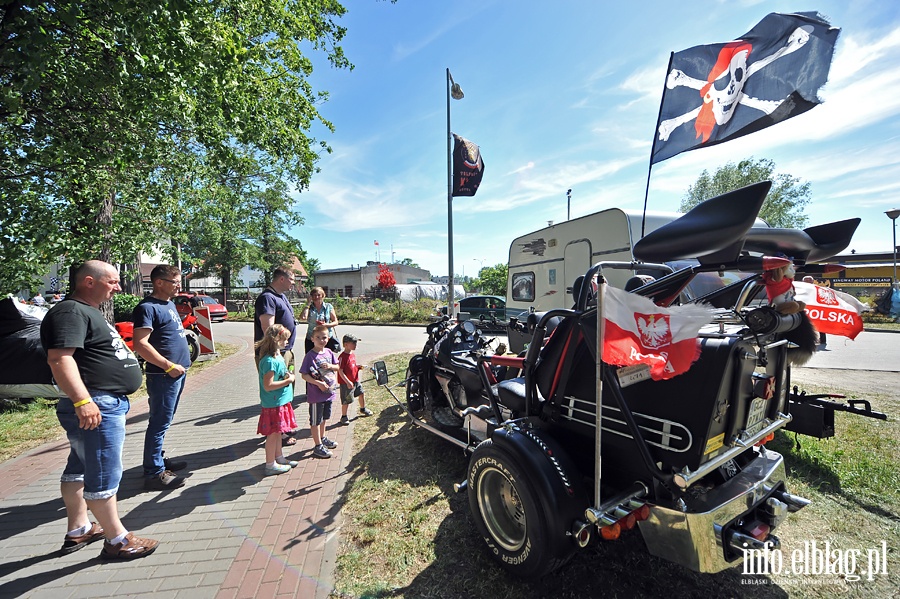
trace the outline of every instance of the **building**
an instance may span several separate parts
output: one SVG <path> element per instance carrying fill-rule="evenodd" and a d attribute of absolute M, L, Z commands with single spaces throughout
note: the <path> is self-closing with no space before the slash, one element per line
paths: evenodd
<path fill-rule="evenodd" d="M 832 272 L 828 272 L 816 277 L 818 281 L 839 290 L 853 295 L 857 297 L 879 297 L 891 286 L 894 270 L 894 254 L 890 252 L 879 252 L 877 253 L 854 253 L 837 255 L 827 261 L 831 264 L 839 264 L 845 268 Z"/>
<path fill-rule="evenodd" d="M 365 265 L 346 268 L 318 270 L 314 273 L 316 284 L 324 289 L 326 296 L 331 297 L 339 296 L 346 297 L 351 297 L 363 295 L 365 291 L 374 287 L 378 284 L 378 275 L 381 264 L 371 261 Z M 394 263 L 386 265 L 393 274 L 397 284 L 404 284 L 431 279 L 430 271 L 423 269 L 402 264 Z"/>

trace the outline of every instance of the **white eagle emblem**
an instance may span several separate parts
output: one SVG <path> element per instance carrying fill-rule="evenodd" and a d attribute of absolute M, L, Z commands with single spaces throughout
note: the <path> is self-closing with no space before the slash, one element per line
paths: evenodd
<path fill-rule="evenodd" d="M 672 337 L 668 315 L 652 314 L 635 314 L 635 318 L 638 330 L 640 332 L 642 345 L 648 348 L 658 348 L 671 344 Z"/>
<path fill-rule="evenodd" d="M 830 288 L 821 287 L 817 286 L 816 289 L 818 303 L 825 305 L 840 305 L 837 297 L 833 290 Z"/>

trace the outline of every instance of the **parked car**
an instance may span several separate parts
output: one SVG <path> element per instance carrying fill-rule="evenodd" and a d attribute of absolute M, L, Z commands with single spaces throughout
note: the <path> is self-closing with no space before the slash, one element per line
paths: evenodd
<path fill-rule="evenodd" d="M 204 307 L 209 308 L 210 314 L 210 320 L 213 322 L 221 322 L 227 318 L 227 309 L 214 298 L 204 294 L 198 294 L 186 292 L 181 292 L 173 300 L 180 315 L 184 316 L 193 313 L 193 307 Z"/>
<path fill-rule="evenodd" d="M 455 306 L 455 313 L 468 313 L 471 320 L 490 321 L 493 319 L 500 320 L 506 320 L 506 303 L 505 298 L 499 296 L 487 295 L 476 295 L 460 299 Z M 447 305 L 440 308 L 442 314 L 447 314 Z"/>

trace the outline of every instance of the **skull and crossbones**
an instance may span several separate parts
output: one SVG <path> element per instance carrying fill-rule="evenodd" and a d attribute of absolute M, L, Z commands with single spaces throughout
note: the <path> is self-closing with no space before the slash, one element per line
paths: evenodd
<path fill-rule="evenodd" d="M 785 100 L 766 100 L 744 95 L 743 88 L 749 78 L 776 60 L 794 52 L 806 45 L 814 28 L 807 25 L 795 29 L 789 37 L 785 46 L 768 56 L 748 65 L 748 59 L 752 51 L 752 45 L 742 41 L 726 43 L 720 51 L 717 62 L 711 70 L 706 80 L 697 79 L 677 69 L 672 69 L 667 78 L 666 87 L 670 89 L 681 86 L 699 90 L 702 102 L 697 108 L 677 117 L 661 121 L 659 128 L 659 141 L 667 141 L 674 129 L 695 119 L 696 136 L 706 143 L 714 126 L 727 124 L 732 117 L 735 109 L 739 104 L 770 114 Z"/>

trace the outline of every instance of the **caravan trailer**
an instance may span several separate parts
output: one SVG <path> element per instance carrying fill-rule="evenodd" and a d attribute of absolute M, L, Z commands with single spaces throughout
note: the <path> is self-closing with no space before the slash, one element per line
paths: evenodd
<path fill-rule="evenodd" d="M 517 238 L 510 245 L 508 266 L 507 315 L 512 316 L 527 310 L 541 311 L 570 307 L 573 301 L 571 295 L 573 281 L 599 261 L 633 262 L 632 246 L 642 237 L 642 211 L 613 208 L 549 226 Z M 609 275 L 610 284 L 623 289 L 633 275 L 648 274 L 657 278 L 672 271 L 668 269 L 641 268 L 635 271 L 626 270 L 613 272 Z M 673 212 L 648 212 L 643 234 L 647 234 L 681 216 Z"/>

